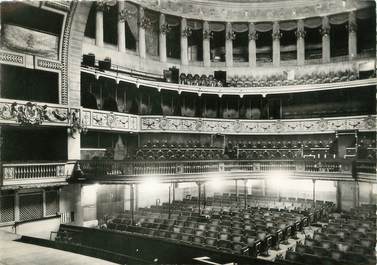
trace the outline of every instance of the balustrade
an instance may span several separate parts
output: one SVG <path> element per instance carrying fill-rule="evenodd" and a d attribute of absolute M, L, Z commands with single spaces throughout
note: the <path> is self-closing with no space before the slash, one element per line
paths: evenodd
<path fill-rule="evenodd" d="M 327 161 L 323 160 L 227 160 L 205 161 L 142 161 L 138 162 L 122 161 L 100 160 L 81 160 L 79 162 L 84 174 L 89 177 L 118 176 L 164 175 L 185 174 L 213 173 L 218 172 L 297 172 L 347 173 L 351 174 L 351 162 L 342 160 Z"/>
<path fill-rule="evenodd" d="M 65 179 L 69 173 L 66 169 L 66 163 L 28 163 L 8 164 L 2 164 L 3 178 L 3 184 L 10 184 L 15 181 L 44 179 L 53 178 L 61 178 Z"/>

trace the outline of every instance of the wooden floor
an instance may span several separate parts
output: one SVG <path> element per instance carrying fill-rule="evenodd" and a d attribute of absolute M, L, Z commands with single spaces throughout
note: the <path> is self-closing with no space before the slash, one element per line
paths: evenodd
<path fill-rule="evenodd" d="M 117 263 L 114 263 L 95 258 L 64 251 L 19 242 L 13 241 L 14 237 L 0 232 L 0 265 L 52 265 L 84 265 L 88 264 L 93 265 L 112 265 Z"/>

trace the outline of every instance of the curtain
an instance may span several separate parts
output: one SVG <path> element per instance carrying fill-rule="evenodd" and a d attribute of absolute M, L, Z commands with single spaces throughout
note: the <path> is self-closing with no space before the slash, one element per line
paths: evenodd
<path fill-rule="evenodd" d="M 329 17 L 329 20 L 330 24 L 340 25 L 341 24 L 348 22 L 349 14 L 347 13 L 343 13 L 341 14 L 333 15 Z"/>
<path fill-rule="evenodd" d="M 136 41 L 138 41 L 138 7 L 128 1 L 126 1 L 125 4 L 125 8 L 130 15 L 129 14 L 126 18 L 126 21 L 129 27 L 132 34 Z"/>
<path fill-rule="evenodd" d="M 256 31 L 261 32 L 267 32 L 272 30 L 273 26 L 273 24 L 269 22 L 263 22 L 259 23 L 256 23 L 255 26 Z"/>
<path fill-rule="evenodd" d="M 238 33 L 247 32 L 249 28 L 249 27 L 248 23 L 232 23 L 232 29 L 233 31 Z"/>
<path fill-rule="evenodd" d="M 291 31 L 297 29 L 297 21 L 283 21 L 279 23 L 280 30 L 289 31 Z"/>
<path fill-rule="evenodd" d="M 201 30 L 203 27 L 203 23 L 201 21 L 193 20 L 187 20 L 187 26 L 193 30 Z"/>
<path fill-rule="evenodd" d="M 368 19 L 372 17 L 373 17 L 375 10 L 371 8 L 367 8 L 365 9 L 357 10 L 356 15 L 357 19 Z"/>
<path fill-rule="evenodd" d="M 319 17 L 311 17 L 313 18 L 308 18 L 304 20 L 304 26 L 311 29 L 314 29 L 322 26 L 322 19 Z"/>
<path fill-rule="evenodd" d="M 217 32 L 224 31 L 225 29 L 225 23 L 211 22 L 209 24 L 209 30 L 212 31 Z"/>
<path fill-rule="evenodd" d="M 150 20 L 151 24 L 152 25 L 148 28 L 147 28 L 145 32 L 146 50 L 147 53 L 154 56 L 158 56 L 159 42 L 159 13 L 148 10 L 145 10 L 145 16 Z"/>

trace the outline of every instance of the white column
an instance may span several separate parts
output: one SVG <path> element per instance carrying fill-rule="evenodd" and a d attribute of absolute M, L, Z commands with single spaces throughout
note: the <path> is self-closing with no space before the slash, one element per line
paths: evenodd
<path fill-rule="evenodd" d="M 16 221 L 20 221 L 20 209 L 19 196 L 19 192 L 17 191 L 15 191 L 14 196 L 15 196 L 14 199 L 14 207 L 15 211 L 14 213 L 15 217 L 14 220 Z"/>
<path fill-rule="evenodd" d="M 103 10 L 105 6 L 105 4 L 101 2 L 96 2 L 96 31 L 95 42 L 96 46 L 103 47 L 103 34 L 104 36 L 103 29 Z"/>
<path fill-rule="evenodd" d="M 126 21 L 125 12 L 125 1 L 120 0 L 119 2 L 118 0 L 118 10 L 119 14 L 118 21 L 118 26 L 117 30 L 118 34 L 118 50 L 121 52 L 125 52 L 126 50 L 126 46 L 125 27 L 125 19 Z"/>
<path fill-rule="evenodd" d="M 226 31 L 225 50 L 225 56 L 226 66 L 230 67 L 233 66 L 233 41 L 234 37 L 231 23 L 229 22 L 226 23 L 226 28 L 225 33 Z"/>
<path fill-rule="evenodd" d="M 350 12 L 349 14 L 348 29 L 349 33 L 348 37 L 348 41 L 349 59 L 352 60 L 357 54 L 357 24 L 355 12 Z"/>
<path fill-rule="evenodd" d="M 329 20 L 327 16 L 324 16 L 322 20 L 322 27 L 321 31 L 322 37 L 322 62 L 325 63 L 329 63 L 330 61 L 330 27 Z"/>
<path fill-rule="evenodd" d="M 160 15 L 159 24 L 159 30 L 160 28 L 159 37 L 159 50 L 160 62 L 165 62 L 167 61 L 166 48 L 166 38 L 167 26 L 165 18 L 165 15 L 161 13 Z"/>
<path fill-rule="evenodd" d="M 278 22 L 274 22 L 273 27 L 272 40 L 273 38 L 273 65 L 275 66 L 279 66 L 280 64 L 280 39 L 281 35 Z"/>
<path fill-rule="evenodd" d="M 209 67 L 211 63 L 210 62 L 210 34 L 209 25 L 208 21 L 204 21 L 203 24 L 203 63 L 205 67 Z"/>
<path fill-rule="evenodd" d="M 80 144 L 81 146 L 80 133 L 78 132 L 73 132 L 72 129 L 68 129 L 67 138 L 67 156 L 68 160 L 79 160 L 81 157 L 80 151 L 81 149 Z"/>
<path fill-rule="evenodd" d="M 187 22 L 186 18 L 182 18 L 181 21 L 181 64 L 184 65 L 188 65 L 188 41 Z"/>
<path fill-rule="evenodd" d="M 141 7 L 139 7 L 139 56 L 144 59 L 145 57 L 146 59 L 146 51 L 145 34 L 145 29 L 147 20 L 146 19 L 144 15 L 144 9 Z"/>
<path fill-rule="evenodd" d="M 297 29 L 296 33 L 297 41 L 297 63 L 300 67 L 301 66 L 305 64 L 305 36 L 304 21 L 301 19 L 297 21 Z"/>
<path fill-rule="evenodd" d="M 249 40 L 248 47 L 249 65 L 251 67 L 255 67 L 256 65 L 256 41 L 258 37 L 258 35 L 255 28 L 255 24 L 253 23 L 249 23 Z"/>

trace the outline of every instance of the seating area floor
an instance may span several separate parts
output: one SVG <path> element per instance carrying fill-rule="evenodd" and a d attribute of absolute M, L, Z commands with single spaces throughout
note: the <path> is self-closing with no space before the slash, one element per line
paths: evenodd
<path fill-rule="evenodd" d="M 86 264 L 97 265 L 108 265 L 117 264 L 111 262 L 78 254 L 30 244 L 14 241 L 8 236 L 0 232 L 0 265 L 22 265 L 26 264 L 31 265 L 50 265 L 54 264 L 65 265 L 82 265 Z"/>

